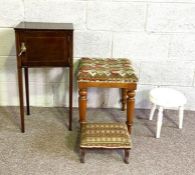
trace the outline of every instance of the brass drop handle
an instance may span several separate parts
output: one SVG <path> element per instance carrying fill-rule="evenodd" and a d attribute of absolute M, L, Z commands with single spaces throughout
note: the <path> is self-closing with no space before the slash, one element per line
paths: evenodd
<path fill-rule="evenodd" d="M 24 42 L 22 42 L 21 45 L 21 49 L 19 54 L 17 55 L 20 56 L 25 52 L 26 52 L 26 47 Z"/>

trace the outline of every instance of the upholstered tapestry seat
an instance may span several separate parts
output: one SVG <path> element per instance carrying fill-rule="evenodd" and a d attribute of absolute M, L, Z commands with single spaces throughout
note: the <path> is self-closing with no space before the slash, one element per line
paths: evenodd
<path fill-rule="evenodd" d="M 136 76 L 131 63 L 128 59 L 124 58 L 113 59 L 109 58 L 103 58 L 105 59 L 99 58 L 82 58 L 80 62 L 80 65 L 78 75 L 78 81 L 112 81 L 117 82 L 115 81 L 124 82 L 137 82 L 138 80 L 137 76 Z"/>
<path fill-rule="evenodd" d="M 81 153 L 85 149 L 92 149 L 96 148 L 97 149 L 101 148 L 106 149 L 123 149 L 127 152 L 125 152 L 125 157 L 124 159 L 127 164 L 128 162 L 128 154 L 130 153 L 127 151 L 131 149 L 132 145 L 129 132 L 128 133 L 127 125 L 122 123 L 82 123 L 81 126 L 81 132 L 80 143 Z M 84 157 L 82 157 L 82 162 L 84 162 Z"/>

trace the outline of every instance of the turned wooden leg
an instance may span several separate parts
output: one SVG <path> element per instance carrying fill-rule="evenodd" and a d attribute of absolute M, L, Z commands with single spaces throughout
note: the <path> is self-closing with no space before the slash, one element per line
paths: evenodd
<path fill-rule="evenodd" d="M 25 84 L 26 98 L 26 107 L 27 115 L 30 115 L 30 111 L 29 100 L 29 83 L 28 72 L 28 68 L 24 68 L 24 73 L 25 77 L 24 75 L 25 79 Z"/>
<path fill-rule="evenodd" d="M 125 111 L 126 107 L 127 99 L 127 89 L 123 88 L 122 89 L 122 100 L 121 98 L 122 105 L 122 109 L 120 110 Z"/>
<path fill-rule="evenodd" d="M 80 160 L 81 163 L 85 163 L 85 151 L 82 147 L 82 149 L 80 149 L 80 157 L 81 155 Z"/>
<path fill-rule="evenodd" d="M 24 109 L 23 94 L 23 81 L 22 72 L 22 68 L 18 67 L 18 81 L 19 95 L 20 108 L 20 112 L 21 126 L 21 132 L 24 133 L 25 131 L 24 116 Z"/>
<path fill-rule="evenodd" d="M 129 149 L 125 149 L 124 151 L 125 153 L 124 158 L 124 162 L 127 164 L 129 164 Z"/>
<path fill-rule="evenodd" d="M 126 121 L 128 129 L 128 130 L 131 135 L 131 129 L 133 122 L 134 117 L 134 113 L 135 99 L 134 100 L 135 95 L 135 91 L 129 91 L 128 89 L 127 96 L 128 96 L 127 101 L 127 123 Z"/>
<path fill-rule="evenodd" d="M 82 123 L 86 122 L 86 115 L 87 101 L 87 89 L 85 88 L 83 88 L 79 90 L 79 111 L 80 123 Z"/>
<path fill-rule="evenodd" d="M 72 128 L 72 100 L 73 96 L 72 98 L 73 94 L 73 70 L 72 65 L 69 70 L 69 129 L 71 132 Z"/>

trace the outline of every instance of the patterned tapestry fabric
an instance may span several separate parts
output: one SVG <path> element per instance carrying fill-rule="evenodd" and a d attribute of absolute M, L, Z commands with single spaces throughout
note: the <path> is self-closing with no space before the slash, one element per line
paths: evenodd
<path fill-rule="evenodd" d="M 128 59 L 124 58 L 115 59 L 107 58 L 82 58 L 80 61 L 80 63 L 78 75 L 78 81 L 104 81 L 117 82 L 115 81 L 124 82 L 137 82 L 138 80 L 131 63 Z"/>
<path fill-rule="evenodd" d="M 128 132 L 126 124 L 120 123 L 83 123 L 81 126 L 81 136 L 80 147 L 83 148 L 126 148 L 130 149 L 132 145 L 130 136 Z"/>

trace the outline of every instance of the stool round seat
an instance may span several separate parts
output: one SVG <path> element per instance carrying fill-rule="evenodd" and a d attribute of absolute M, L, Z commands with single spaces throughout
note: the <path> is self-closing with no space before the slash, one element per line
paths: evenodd
<path fill-rule="evenodd" d="M 170 88 L 155 88 L 150 91 L 150 101 L 154 104 L 159 105 L 157 106 L 170 107 L 176 107 L 183 106 L 187 101 L 185 96 L 180 92 L 174 89 Z"/>

